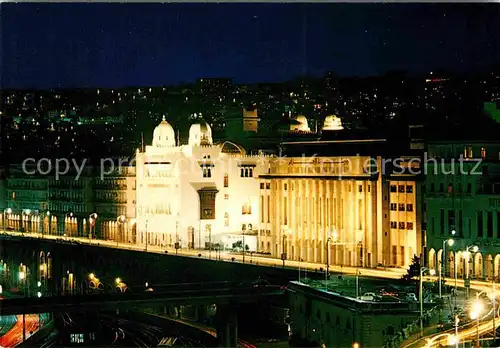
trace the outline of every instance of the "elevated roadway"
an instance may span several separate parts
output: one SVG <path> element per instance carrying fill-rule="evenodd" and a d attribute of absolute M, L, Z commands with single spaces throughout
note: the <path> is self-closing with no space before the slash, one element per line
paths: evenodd
<path fill-rule="evenodd" d="M 67 312 L 72 309 L 83 308 L 95 308 L 104 310 L 127 309 L 139 307 L 146 307 L 157 304 L 173 305 L 192 304 L 225 304 L 252 303 L 271 296 L 279 296 L 284 294 L 284 290 L 276 286 L 256 287 L 252 286 L 248 287 L 202 288 L 196 287 L 190 289 L 185 285 L 180 292 L 174 285 L 173 290 L 133 293 L 135 292 L 108 294 L 99 294 L 85 295 L 36 297 L 9 299 L 0 299 L 0 315 L 24 314 L 55 312 Z"/>

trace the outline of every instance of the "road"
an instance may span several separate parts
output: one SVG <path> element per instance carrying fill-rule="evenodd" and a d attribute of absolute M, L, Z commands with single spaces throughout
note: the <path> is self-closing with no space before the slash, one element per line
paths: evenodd
<path fill-rule="evenodd" d="M 139 245 L 127 243 L 119 243 L 111 241 L 98 240 L 80 237 L 67 237 L 50 235 L 38 233 L 26 233 L 10 231 L 4 232 L 1 233 L 13 236 L 35 238 L 43 238 L 49 240 L 64 240 L 68 242 L 76 242 L 88 245 L 96 245 L 113 248 L 142 251 L 146 252 L 144 245 Z M 213 250 L 211 253 L 207 250 L 180 249 L 176 251 L 174 248 L 169 248 L 147 245 L 147 252 L 164 254 L 166 250 L 171 255 L 175 255 L 199 258 L 199 255 L 204 258 L 218 259 L 231 262 L 233 257 L 236 262 L 243 262 L 243 256 L 241 253 L 223 252 L 217 253 Z M 402 275 L 406 273 L 406 269 L 400 268 L 374 269 L 352 267 L 333 265 L 329 265 L 329 269 L 332 273 L 355 274 L 357 270 L 364 276 L 396 279 L 400 279 Z M 263 256 L 251 256 L 247 253 L 245 256 L 245 263 L 249 263 L 268 266 L 277 266 L 282 267 L 283 263 L 281 259 Z M 294 260 L 286 260 L 285 264 L 287 268 L 292 268 L 302 272 L 306 270 L 318 270 L 321 268 L 326 269 L 325 263 L 301 262 Z M 304 276 L 305 272 L 300 274 Z"/>
<path fill-rule="evenodd" d="M 14 326 L 4 335 L 0 339 L 0 347 L 15 347 L 23 341 L 23 316 L 18 314 L 17 320 Z M 33 333 L 38 329 L 39 323 L 39 319 L 38 315 L 25 315 L 26 335 L 27 339 L 30 335 L 30 332 Z"/>

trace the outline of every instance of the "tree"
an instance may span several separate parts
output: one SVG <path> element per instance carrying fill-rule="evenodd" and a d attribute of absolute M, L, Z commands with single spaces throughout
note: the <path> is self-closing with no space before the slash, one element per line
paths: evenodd
<path fill-rule="evenodd" d="M 410 281 L 414 280 L 414 278 L 418 278 L 420 274 L 421 263 L 420 262 L 420 257 L 414 256 L 412 260 L 412 262 L 407 270 L 407 274 L 403 275 L 402 279 Z"/>

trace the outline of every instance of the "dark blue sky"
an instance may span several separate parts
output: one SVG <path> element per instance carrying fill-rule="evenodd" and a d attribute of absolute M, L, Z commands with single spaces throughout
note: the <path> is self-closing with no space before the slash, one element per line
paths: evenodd
<path fill-rule="evenodd" d="M 132 4 L 24 4 L 2 3 L 1 8 L 1 87 L 6 88 L 37 88 L 86 86 L 117 87 L 136 85 L 168 85 L 203 77 L 233 77 L 238 82 L 279 81 L 303 74 L 319 75 L 331 69 L 341 75 L 371 75 L 382 74 L 391 69 L 403 69 L 418 72 L 441 68 L 465 71 L 486 69 L 494 62 L 500 60 L 500 6 L 496 4 L 401 4 L 226 4 Z"/>

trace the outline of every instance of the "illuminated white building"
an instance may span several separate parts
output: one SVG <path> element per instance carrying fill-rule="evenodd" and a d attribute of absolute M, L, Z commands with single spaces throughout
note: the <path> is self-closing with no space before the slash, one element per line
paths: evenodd
<path fill-rule="evenodd" d="M 340 118 L 334 115 L 330 115 L 325 118 L 323 126 L 323 131 L 332 131 L 343 130 L 344 128 L 342 124 L 342 122 Z"/>
<path fill-rule="evenodd" d="M 248 250 L 255 250 L 257 242 L 258 210 L 260 192 L 258 175 L 268 171 L 268 156 L 248 156 L 243 148 L 229 141 L 214 145 L 210 126 L 200 119 L 190 127 L 188 144 L 177 144 L 173 127 L 164 119 L 154 130 L 152 145 L 136 153 L 137 197 L 137 243 L 144 245 L 174 246 L 177 241 L 182 248 L 202 248 L 217 244 L 229 248 L 238 243 L 248 245 Z"/>

